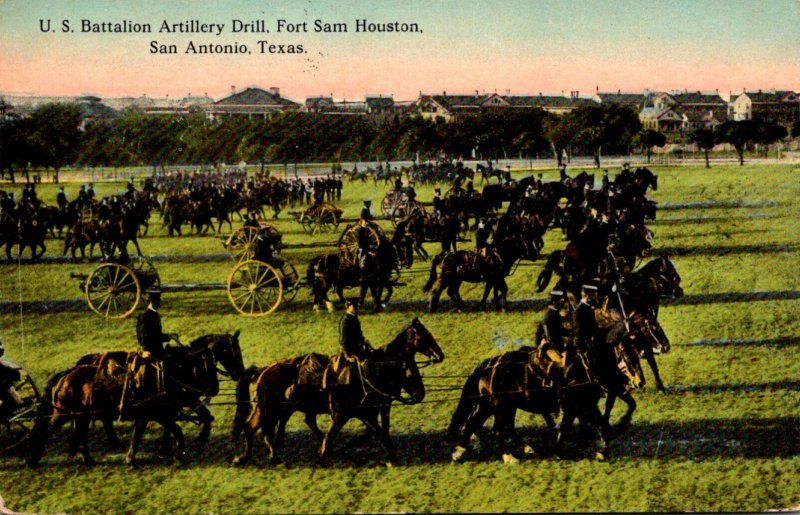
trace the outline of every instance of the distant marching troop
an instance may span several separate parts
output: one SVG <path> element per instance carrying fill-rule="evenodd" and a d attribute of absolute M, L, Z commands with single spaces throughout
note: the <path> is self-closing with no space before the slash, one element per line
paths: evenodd
<path fill-rule="evenodd" d="M 532 344 L 483 361 L 467 376 L 446 434 L 454 442 L 453 461 L 459 461 L 468 453 L 476 434 L 491 416 L 507 462 L 533 449 L 516 435 L 514 419 L 517 409 L 541 414 L 549 427 L 557 427 L 556 452 L 564 456 L 571 423 L 579 418 L 583 436 L 589 435 L 598 460 L 608 456 L 611 436 L 610 414 L 617 397 L 629 406 L 619 425 L 624 429 L 630 422 L 636 405 L 631 392 L 645 384 L 640 358 L 645 357 L 653 372 L 657 389 L 664 390 L 654 356 L 669 350 L 669 341 L 658 321 L 660 300 L 682 295 L 679 274 L 665 253 L 637 268 L 638 262 L 650 252 L 652 233 L 644 222 L 655 218 L 657 204 L 646 197 L 647 188 L 658 189 L 658 178 L 648 168 L 624 169 L 612 181 L 606 170 L 599 188 L 594 188 L 594 177 L 584 172 L 573 178 L 561 167 L 559 180 L 543 182 L 541 174 L 513 181 L 509 174 L 477 193 L 468 175 L 451 175 L 454 184 L 444 195 L 437 187 L 430 212 L 416 198 L 413 179 L 394 178 L 394 189 L 388 193 L 406 209 L 389 238 L 375 221 L 367 201 L 358 219 L 343 231 L 338 252 L 313 258 L 306 277 L 317 305 L 327 300 L 326 292 L 333 287 L 347 306 L 340 328 L 342 353 L 332 356 L 314 353 L 245 370 L 237 333 L 202 336 L 187 346 L 165 347 L 167 340 L 179 341 L 177 334 L 163 332 L 160 319 L 161 292 L 157 285 L 148 289 L 149 305 L 137 318 L 137 338 L 142 351 L 114 351 L 84 356 L 74 366 L 55 375 L 39 395 L 23 399 L 18 392 L 26 375 L 9 361 L 0 366 L 0 419 L 29 420 L 26 457 L 32 467 L 43 457 L 48 437 L 58 426 L 73 422 L 70 452 L 81 452 L 86 463 L 93 461 L 88 446 L 88 428 L 92 420 L 103 421 L 109 441 L 118 443 L 112 422 L 119 419 L 134 422 L 134 431 L 126 462 L 133 463 L 147 422 L 156 421 L 164 427 L 163 446 L 169 450 L 173 439 L 177 442 L 176 456 L 184 456 L 184 438 L 178 420 L 195 420 L 202 424 L 201 440 L 208 439 L 212 417 L 207 404 L 219 391 L 220 372 L 237 381 L 233 435 L 236 442 L 244 435 L 244 448 L 233 462 L 242 465 L 252 456 L 255 434 L 260 430 L 274 463 L 289 418 L 297 411 L 304 412 L 307 426 L 321 439 L 320 460 L 327 460 L 338 432 L 349 419 L 359 418 L 379 441 L 391 461 L 397 454 L 388 430 L 392 403 L 417 404 L 424 401 L 425 389 L 416 356 L 420 354 L 436 364 L 446 356 L 434 337 L 417 317 L 385 346 L 375 349 L 365 339 L 357 313 L 367 290 L 372 292 L 375 311 L 384 308 L 401 268 L 410 266 L 415 255 L 425 257 L 423 241 L 440 241 L 442 250 L 433 257 L 425 291 L 430 292 L 429 312 L 437 311 L 441 293 L 446 291 L 458 309 L 466 308 L 458 290 L 463 281 L 485 284 L 481 308 L 492 291 L 496 307 L 507 307 L 507 277 L 515 271 L 519 260 L 537 260 L 544 245 L 543 237 L 548 227 L 560 228 L 568 243 L 550 254 L 535 284 L 540 292 L 546 289 L 554 274 L 558 276 Z M 96 206 L 88 190 L 78 196 L 79 210 L 91 205 L 91 219 L 75 221 L 75 225 L 96 220 L 108 226 L 122 214 L 135 212 L 135 206 L 155 206 L 158 191 L 166 195 L 161 203 L 168 224 L 178 220 L 179 205 L 207 202 L 218 207 L 219 224 L 241 201 L 248 211 L 247 219 L 259 232 L 259 259 L 272 259 L 281 235 L 264 223 L 253 223 L 276 194 L 283 203 L 310 201 L 294 191 L 306 183 L 234 176 L 175 173 L 147 179 L 141 192 L 129 184 L 125 194 Z M 21 220 L 41 208 L 31 187 L 17 205 L 4 195 L 1 209 Z M 331 177 L 309 182 L 316 201 L 340 199 L 340 182 Z M 455 248 L 469 229 L 475 229 L 475 248 Z M 317 427 L 316 415 L 329 414 L 332 422 L 325 434 Z M 344 299 L 344 287 L 361 287 L 361 296 Z M 116 250 L 126 255 L 124 238 L 117 236 Z M 61 190 L 58 209 L 70 210 Z M 606 397 L 604 413 L 597 404 Z"/>

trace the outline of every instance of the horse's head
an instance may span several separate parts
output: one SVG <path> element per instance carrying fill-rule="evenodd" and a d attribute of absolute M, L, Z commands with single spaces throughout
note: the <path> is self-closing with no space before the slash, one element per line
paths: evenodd
<path fill-rule="evenodd" d="M 675 266 L 669 258 L 667 252 L 662 252 L 658 258 L 657 274 L 655 278 L 658 288 L 658 292 L 660 296 L 674 298 L 681 297 L 684 293 L 681 287 L 681 278 Z"/>
<path fill-rule="evenodd" d="M 196 340 L 191 345 L 192 348 L 205 347 L 211 350 L 215 362 L 220 364 L 233 380 L 237 380 L 244 372 L 244 366 L 241 348 L 239 342 L 239 337 L 240 331 L 238 330 L 231 334 L 207 335 Z"/>
<path fill-rule="evenodd" d="M 416 316 L 405 332 L 406 336 L 406 352 L 412 356 L 417 353 L 422 354 L 430 359 L 435 363 L 443 362 L 445 355 L 434 337 Z"/>

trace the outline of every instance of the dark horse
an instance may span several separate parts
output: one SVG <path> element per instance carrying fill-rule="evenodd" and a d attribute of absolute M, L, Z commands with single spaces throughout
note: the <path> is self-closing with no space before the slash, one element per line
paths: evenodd
<path fill-rule="evenodd" d="M 650 338 L 640 338 L 635 341 L 638 349 L 644 356 L 654 375 L 656 387 L 660 391 L 665 391 L 655 359 L 656 352 L 667 353 L 670 349 L 669 340 L 657 320 L 660 300 L 682 297 L 681 278 L 668 255 L 662 251 L 659 257 L 650 261 L 636 271 L 623 277 L 620 286 L 620 296 L 611 291 L 607 291 L 610 307 L 628 315 L 640 313 L 645 332 Z M 611 285 L 606 286 L 609 290 Z"/>
<path fill-rule="evenodd" d="M 475 250 L 462 250 L 438 255 L 432 263 L 428 282 L 423 286 L 423 291 L 431 293 L 430 312 L 436 311 L 441 293 L 446 289 L 449 296 L 462 309 L 466 306 L 459 292 L 462 282 L 485 283 L 484 293 L 480 305 L 481 309 L 485 308 L 487 298 L 491 289 L 495 292 L 494 303 L 497 308 L 502 301 L 504 308 L 507 304 L 507 293 L 508 289 L 505 279 L 511 272 L 512 267 L 520 259 L 536 259 L 537 253 L 533 240 L 522 234 L 510 234 L 494 246 L 495 252 L 489 251 L 485 257 Z M 437 276 L 437 268 L 441 268 L 441 272 Z"/>
<path fill-rule="evenodd" d="M 510 436 L 515 443 L 519 443 L 514 427 L 514 418 L 518 409 L 543 415 L 550 425 L 553 414 L 563 411 L 557 439 L 558 452 L 562 452 L 566 436 L 575 418 L 579 418 L 582 427 L 589 427 L 596 431 L 600 441 L 597 457 L 603 460 L 608 450 L 606 428 L 598 407 L 598 402 L 603 394 L 602 386 L 589 370 L 587 360 L 572 347 L 568 348 L 565 371 L 560 382 L 552 382 L 548 377 L 547 367 L 534 348 L 524 347 L 519 350 L 513 351 L 485 360 L 469 375 L 462 390 L 462 394 L 448 429 L 449 438 L 458 442 L 458 446 L 453 454 L 453 461 L 459 461 L 469 446 L 470 440 L 491 416 L 495 416 L 495 428 L 499 428 L 501 441 Z"/>
<path fill-rule="evenodd" d="M 363 268 L 356 264 L 350 264 L 344 263 L 339 254 L 326 254 L 312 258 L 306 273 L 307 283 L 311 286 L 315 309 L 320 304 L 329 302 L 327 295 L 330 289 L 334 288 L 340 300 L 344 303 L 344 289 L 350 287 L 360 287 L 360 305 L 364 303 L 367 290 L 372 294 L 374 311 L 382 310 L 383 304 L 389 301 L 393 292 L 393 276 L 399 273 L 399 265 L 400 259 L 394 243 L 382 241 L 375 251 L 367 253 L 365 263 Z"/>
<path fill-rule="evenodd" d="M 251 457 L 255 434 L 260 429 L 269 450 L 270 462 L 278 461 L 278 436 L 293 413 L 300 411 L 306 414 L 306 422 L 315 434 L 323 440 L 320 452 L 320 459 L 327 457 L 336 436 L 347 421 L 354 417 L 360 419 L 373 434 L 377 435 L 390 459 L 394 459 L 394 447 L 389 434 L 390 405 L 395 401 L 411 404 L 423 401 L 425 391 L 415 358 L 418 352 L 436 362 L 444 360 L 444 354 L 433 336 L 416 317 L 409 326 L 401 332 L 387 345 L 375 350 L 364 362 L 353 362 L 342 356 L 328 356 L 313 354 L 281 361 L 260 369 L 250 369 L 239 382 L 237 389 L 237 410 L 234 422 L 233 435 L 235 439 L 244 431 L 245 443 L 243 452 L 233 460 L 235 464 L 243 464 Z M 331 413 L 332 424 L 324 436 L 315 423 L 316 414 Z"/>
<path fill-rule="evenodd" d="M 237 332 L 233 335 L 207 335 L 199 338 L 186 347 L 171 348 L 163 368 L 163 390 L 154 383 L 152 375 L 145 375 L 142 386 L 137 386 L 129 371 L 128 360 L 141 358 L 140 353 L 121 351 L 83 356 L 77 365 L 52 377 L 44 390 L 32 431 L 31 446 L 27 460 L 29 466 L 35 466 L 43 456 L 49 434 L 67 422 L 74 421 L 74 429 L 69 441 L 70 454 L 81 451 L 85 463 L 93 463 L 88 446 L 88 428 L 92 420 L 101 420 L 112 443 L 117 441 L 111 422 L 118 418 L 134 421 L 134 430 L 126 461 L 132 465 L 147 423 L 152 420 L 159 422 L 165 429 L 165 438 L 171 433 L 178 442 L 177 456 L 182 456 L 184 445 L 183 434 L 177 423 L 182 410 L 186 408 L 198 411 L 197 419 L 206 424 L 200 435 L 207 438 L 212 418 L 201 398 L 215 396 L 219 390 L 217 361 L 232 378 L 238 379 L 244 370 Z M 120 406 L 124 403 L 125 407 L 121 414 Z"/>

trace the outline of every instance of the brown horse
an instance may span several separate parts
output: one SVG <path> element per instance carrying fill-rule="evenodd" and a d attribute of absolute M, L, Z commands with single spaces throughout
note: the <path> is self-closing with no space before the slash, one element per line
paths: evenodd
<path fill-rule="evenodd" d="M 448 436 L 459 443 L 453 455 L 454 462 L 460 460 L 469 446 L 471 437 L 481 428 L 490 416 L 495 416 L 495 426 L 503 443 L 508 436 L 516 444 L 520 443 L 513 426 L 517 409 L 544 415 L 549 426 L 552 415 L 562 411 L 562 417 L 556 441 L 558 452 L 562 453 L 566 436 L 575 418 L 580 418 L 582 428 L 586 426 L 595 431 L 599 438 L 598 458 L 603 459 L 608 451 L 606 428 L 598 407 L 598 402 L 603 393 L 602 387 L 590 371 L 586 359 L 573 348 L 568 349 L 565 369 L 561 380 L 556 382 L 551 381 L 546 366 L 536 350 L 528 347 L 485 360 L 468 377 L 463 387 L 462 394 L 448 429 Z M 507 448 L 505 454 L 512 454 Z"/>
<path fill-rule="evenodd" d="M 275 363 L 259 370 L 252 370 L 241 379 L 237 388 L 237 409 L 233 431 L 234 439 L 244 430 L 245 444 L 243 452 L 233 460 L 235 464 L 243 464 L 251 457 L 255 434 L 260 428 L 269 452 L 270 462 L 278 461 L 276 432 L 280 433 L 293 412 L 302 411 L 306 416 L 306 423 L 318 437 L 323 438 L 314 420 L 317 414 L 331 413 L 332 423 L 323 439 L 319 459 L 324 459 L 329 454 L 334 438 L 349 419 L 358 417 L 374 435 L 378 436 L 390 459 L 394 459 L 394 448 L 389 433 L 390 408 L 393 402 L 416 403 L 424 399 L 425 389 L 414 358 L 418 352 L 437 362 L 444 360 L 444 354 L 427 328 L 417 318 L 391 342 L 376 350 L 363 362 L 352 362 L 341 356 L 330 357 L 318 354 L 303 356 Z M 404 390 L 409 397 L 401 396 Z"/>
<path fill-rule="evenodd" d="M 201 397 L 212 397 L 218 393 L 217 356 L 224 357 L 220 361 L 231 376 L 238 378 L 244 369 L 238 344 L 238 332 L 234 335 L 209 335 L 196 339 L 190 346 L 170 349 L 167 359 L 163 362 L 163 381 L 157 382 L 156 368 L 149 368 L 140 386 L 134 379 L 128 366 L 129 360 L 142 359 L 139 352 L 118 352 L 85 356 L 78 365 L 55 375 L 44 390 L 32 431 L 31 445 L 27 460 L 29 466 L 35 466 L 43 456 L 49 435 L 65 423 L 74 421 L 74 429 L 70 439 L 70 454 L 81 451 L 85 463 L 92 463 L 88 445 L 88 430 L 91 420 L 102 420 L 112 443 L 117 441 L 111 423 L 117 417 L 134 422 L 134 429 L 126 462 L 132 465 L 147 423 L 152 420 L 161 424 L 178 441 L 177 456 L 182 457 L 184 445 L 183 434 L 177 422 L 183 408 L 208 410 L 201 403 Z"/>
<path fill-rule="evenodd" d="M 462 282 L 479 283 L 486 283 L 480 305 L 481 309 L 485 308 L 487 298 L 490 291 L 494 289 L 494 307 L 499 307 L 501 302 L 506 308 L 508 287 L 505 280 L 512 268 L 519 259 L 536 259 L 537 253 L 534 245 L 528 234 L 510 234 L 484 256 L 475 250 L 462 250 L 441 254 L 435 258 L 432 264 L 428 281 L 423 288 L 424 292 L 432 292 L 429 308 L 431 312 L 436 311 L 441 293 L 446 289 L 451 299 L 456 302 L 459 309 L 466 307 L 459 291 Z M 438 267 L 442 271 L 437 275 Z"/>

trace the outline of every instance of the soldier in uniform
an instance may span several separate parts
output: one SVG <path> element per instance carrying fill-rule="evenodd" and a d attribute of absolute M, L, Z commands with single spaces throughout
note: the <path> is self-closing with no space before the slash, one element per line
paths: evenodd
<path fill-rule="evenodd" d="M 441 196 L 441 188 L 435 188 L 433 200 L 434 215 L 437 219 L 441 219 L 444 214 L 444 202 Z"/>
<path fill-rule="evenodd" d="M 95 192 L 93 187 L 93 183 L 90 182 L 89 185 L 88 189 L 86 191 L 86 196 L 88 201 L 92 201 L 93 200 L 95 196 Z"/>
<path fill-rule="evenodd" d="M 598 330 L 594 309 L 597 302 L 597 286 L 593 284 L 584 284 L 581 289 L 581 299 L 576 308 L 574 314 L 575 344 L 578 350 L 585 353 L 589 352 L 593 349 L 595 336 Z"/>
<path fill-rule="evenodd" d="M 487 226 L 487 225 L 484 219 L 480 219 L 477 230 L 475 234 L 476 248 L 480 254 L 485 257 L 486 253 L 486 249 L 488 246 L 488 240 L 491 234 L 491 228 Z"/>
<path fill-rule="evenodd" d="M 60 186 L 57 194 L 56 199 L 59 210 L 63 212 L 66 208 L 68 201 L 63 186 Z"/>
<path fill-rule="evenodd" d="M 545 314 L 536 331 L 535 342 L 543 362 L 547 363 L 547 376 L 550 381 L 554 380 L 562 375 L 557 369 L 562 369 L 565 365 L 566 354 L 565 349 L 563 320 L 567 313 L 567 304 L 565 292 L 553 289 L 550 293 L 550 298 Z"/>
<path fill-rule="evenodd" d="M 164 343 L 173 340 L 178 341 L 178 335 L 175 333 L 163 333 L 161 319 L 158 310 L 161 304 L 161 290 L 154 288 L 147 290 L 149 297 L 149 303 L 146 310 L 137 317 L 137 322 L 136 329 L 138 342 L 142 349 L 151 356 L 157 359 L 163 359 L 164 355 Z"/>
<path fill-rule="evenodd" d="M 343 352 L 348 356 L 353 356 L 362 360 L 367 358 L 374 349 L 364 337 L 358 315 L 358 304 L 359 302 L 357 298 L 350 298 L 346 303 L 346 312 L 340 323 L 340 344 Z"/>
<path fill-rule="evenodd" d="M 363 221 L 370 221 L 374 219 L 374 218 L 370 210 L 371 200 L 364 200 L 362 209 L 360 215 L 360 219 Z"/>
<path fill-rule="evenodd" d="M 20 370 L 7 365 L 3 360 L 0 360 L 0 413 L 6 415 L 12 413 L 17 406 L 23 401 L 14 387 L 14 382 L 21 380 Z M 2 338 L 0 338 L 0 358 L 4 355 L 5 350 Z"/>

